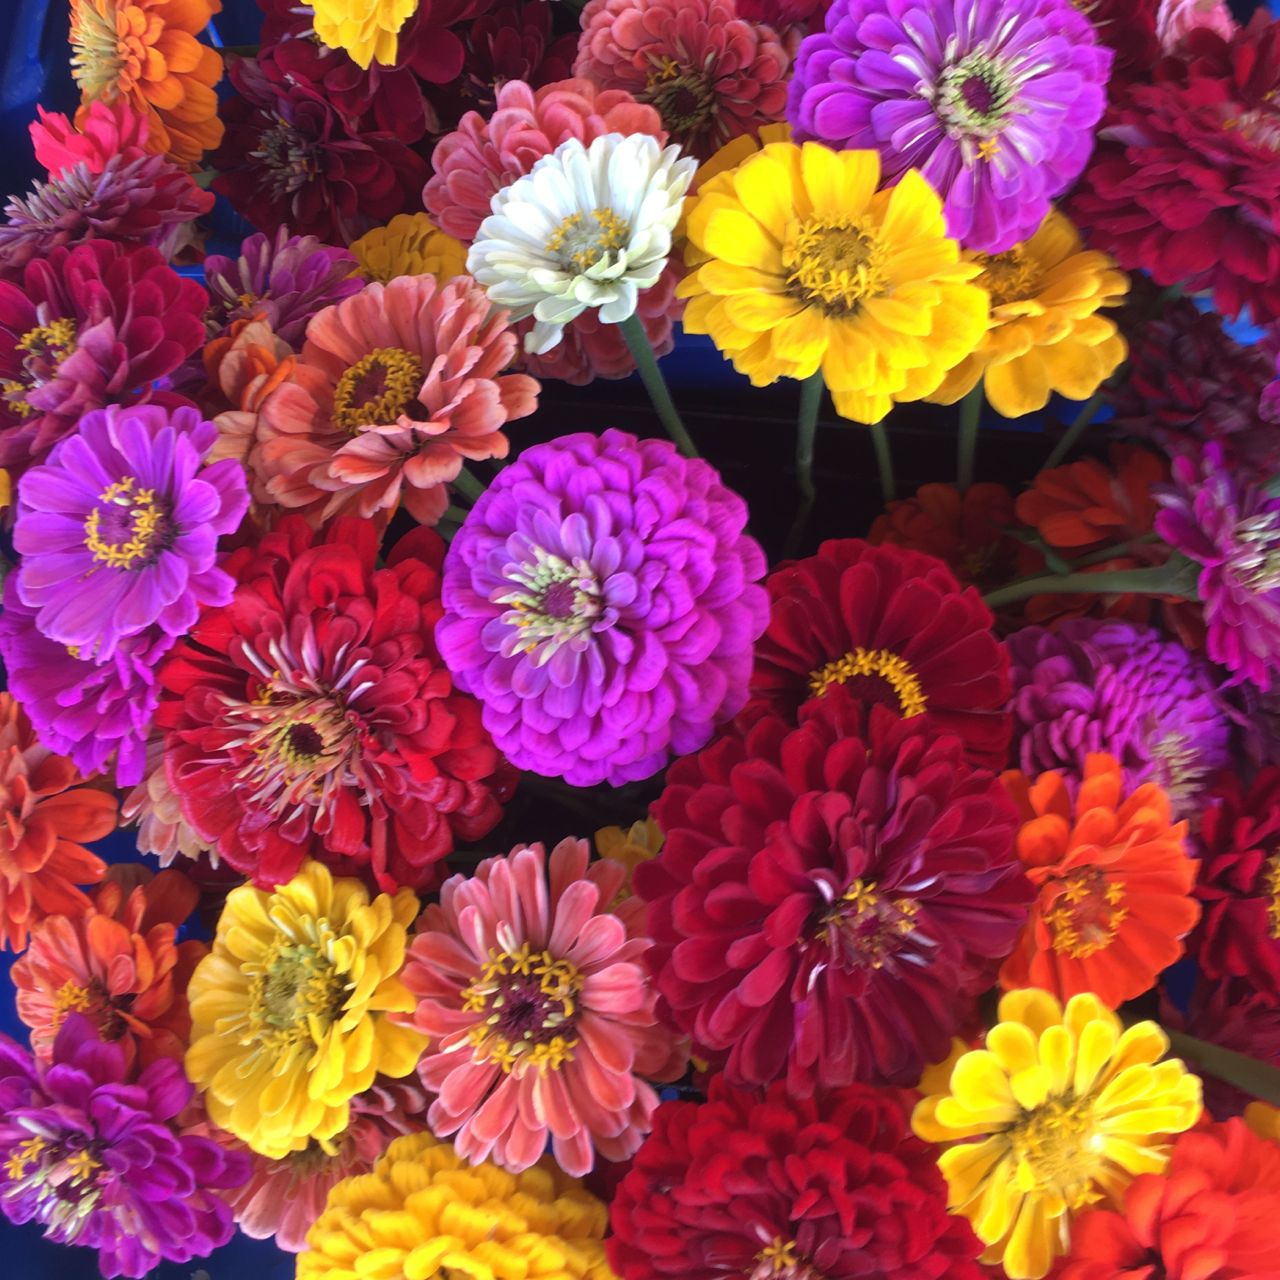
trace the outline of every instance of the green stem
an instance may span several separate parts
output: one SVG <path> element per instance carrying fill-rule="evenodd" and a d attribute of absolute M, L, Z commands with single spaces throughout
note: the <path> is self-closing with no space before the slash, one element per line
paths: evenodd
<path fill-rule="evenodd" d="M 1271 1065 L 1244 1055 L 1175 1031 L 1168 1031 L 1171 1048 L 1177 1055 L 1202 1071 L 1238 1088 L 1252 1096 L 1274 1105 L 1280 1105 L 1280 1068 Z"/>
<path fill-rule="evenodd" d="M 1123 594 L 1171 595 L 1192 599 L 1196 598 L 1194 574 L 1189 576 L 1184 565 L 1174 559 L 1160 567 L 1093 573 L 1074 573 L 1033 577 L 1012 583 L 982 597 L 989 608 L 993 609 L 1041 594 L 1082 594 L 1116 595 Z"/>
<path fill-rule="evenodd" d="M 1074 446 L 1082 433 L 1093 421 L 1099 408 L 1105 399 L 1103 388 L 1099 387 L 1098 391 L 1084 404 L 1042 466 L 1041 470 L 1047 470 L 1057 466 Z"/>
<path fill-rule="evenodd" d="M 969 488 L 973 480 L 977 442 L 981 412 L 985 396 L 981 380 L 961 402 L 957 451 L 957 485 L 962 494 Z"/>
<path fill-rule="evenodd" d="M 1149 533 L 1102 549 L 1071 562 L 1071 569 L 1085 567 L 1129 554 L 1132 549 L 1140 545 L 1158 543 L 1160 539 L 1156 533 Z"/>
<path fill-rule="evenodd" d="M 485 491 L 485 485 L 473 474 L 464 467 L 453 482 L 454 487 L 474 503 Z"/>
<path fill-rule="evenodd" d="M 634 314 L 619 324 L 619 328 L 637 367 L 638 372 L 654 407 L 668 434 L 684 455 L 691 458 L 700 456 L 680 417 L 672 399 L 648 338 L 638 315 Z"/>
<path fill-rule="evenodd" d="M 869 428 L 876 456 L 883 501 L 887 504 L 896 499 L 896 486 L 893 459 L 887 432 L 882 422 L 871 424 Z"/>
<path fill-rule="evenodd" d="M 448 523 L 460 526 L 464 523 L 469 513 L 467 508 L 459 505 L 454 504 L 449 506 L 446 511 L 441 517 L 441 523 Z"/>
<path fill-rule="evenodd" d="M 801 499 L 784 548 L 784 556 L 789 558 L 796 553 L 811 515 L 817 497 L 812 474 L 817 423 L 825 386 L 821 370 L 801 382 L 801 394 L 797 423 L 796 446 L 796 461 L 797 483 Z"/>

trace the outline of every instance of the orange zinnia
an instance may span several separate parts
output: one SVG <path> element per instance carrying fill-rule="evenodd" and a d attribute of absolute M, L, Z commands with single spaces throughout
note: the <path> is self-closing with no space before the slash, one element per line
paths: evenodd
<path fill-rule="evenodd" d="M 117 800 L 105 792 L 85 788 L 75 764 L 39 745 L 28 717 L 10 694 L 0 692 L 0 948 L 23 949 L 32 925 L 50 914 L 78 915 L 90 902 L 77 885 L 100 882 L 107 866 L 80 843 L 101 838 L 116 828 Z"/>
<path fill-rule="evenodd" d="M 47 918 L 33 929 L 28 952 L 12 967 L 19 1016 L 31 1029 L 32 1050 L 40 1057 L 51 1057 L 55 1037 L 67 1013 L 76 1012 L 91 1018 L 103 1039 L 121 1044 L 129 1063 L 147 1064 L 159 1058 L 183 1058 L 192 1026 L 185 993 L 190 975 L 209 947 L 198 941 L 177 942 L 177 930 L 195 908 L 199 891 L 180 871 L 166 870 L 155 876 L 143 866 L 113 866 L 86 914 Z"/>
<path fill-rule="evenodd" d="M 1173 824 L 1169 796 L 1155 783 L 1142 784 L 1127 796 L 1120 763 L 1108 755 L 1090 755 L 1073 804 L 1067 779 L 1058 771 L 1043 773 L 1033 782 L 1018 772 L 1005 773 L 1003 782 L 1024 818 L 1015 845 L 1027 875 L 1039 891 L 1014 950 L 1001 969 L 1000 982 L 1007 991 L 1032 986 L 1049 991 L 1064 1002 L 1078 993 L 1093 992 L 1112 1009 L 1152 988 L 1158 974 L 1183 954 L 1182 940 L 1196 922 L 1200 907 L 1191 895 L 1196 865 L 1185 848 L 1186 822 Z"/>
<path fill-rule="evenodd" d="M 197 166 L 204 151 L 218 145 L 223 133 L 214 88 L 223 74 L 222 60 L 217 51 L 196 39 L 222 7 L 221 0 L 71 0 L 72 70 L 85 105 L 97 99 L 112 103 L 124 98 L 149 119 L 151 130 L 147 143 L 149 150 L 166 153 L 176 163 L 190 170 Z"/>

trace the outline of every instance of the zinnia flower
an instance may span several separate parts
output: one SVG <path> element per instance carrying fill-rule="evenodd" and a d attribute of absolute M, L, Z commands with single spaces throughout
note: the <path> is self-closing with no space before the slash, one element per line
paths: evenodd
<path fill-rule="evenodd" d="M 873 547 L 859 539 L 825 541 L 816 555 L 778 568 L 765 582 L 771 601 L 770 623 L 756 650 L 748 718 L 769 712 L 793 719 L 801 706 L 841 685 L 866 706 L 883 705 L 905 718 L 925 715 L 934 729 L 960 736 L 972 761 L 999 769 L 1006 761 L 1011 725 L 1006 706 L 1010 692 L 1007 654 L 991 632 L 992 616 L 973 588 L 962 589 L 945 565 L 929 556 L 891 546 Z"/>
<path fill-rule="evenodd" d="M 1122 82 L 1136 78 L 1149 78 L 1161 52 L 1156 33 L 1156 13 L 1161 0 L 1083 0 L 1078 7 L 1089 19 L 1097 32 L 1098 39 L 1113 51 L 1114 57 L 1109 85 L 1119 86 Z"/>
<path fill-rule="evenodd" d="M 835 690 L 802 711 L 798 729 L 776 716 L 761 720 L 744 736 L 730 735 L 673 765 L 653 814 L 665 835 L 663 852 L 634 871 L 635 890 L 648 904 L 648 926 L 656 944 L 650 965 L 675 1020 L 703 1049 L 728 1053 L 726 1076 L 732 1083 L 763 1084 L 784 1076 L 797 1094 L 858 1081 L 914 1084 L 927 1063 L 941 1059 L 1024 922 L 1031 890 L 1012 856 L 1016 816 L 994 776 L 966 764 L 961 742 L 918 720 L 899 720 L 880 707 L 865 717 L 849 691 Z"/>
<path fill-rule="evenodd" d="M 776 1084 L 766 1092 L 734 1090 L 717 1075 L 705 1103 L 665 1101 L 655 1116 L 655 1126 L 612 1200 L 609 1258 L 622 1280 L 701 1280 L 713 1271 L 760 1280 L 930 1280 L 980 1280 L 979 1244 L 965 1221 L 946 1212 L 946 1188 L 930 1149 L 910 1132 L 906 1117 L 891 1092 L 854 1085 L 801 1101 Z"/>
<path fill-rule="evenodd" d="M 214 869 L 220 864 L 217 853 L 208 849 L 207 844 L 183 817 L 179 798 L 169 785 L 164 755 L 164 736 L 158 733 L 152 735 L 146 743 L 145 774 L 125 797 L 121 806 L 122 825 L 136 826 L 136 841 L 139 852 L 155 856 L 161 867 L 169 867 L 178 856 L 191 860 L 206 858 Z"/>
<path fill-rule="evenodd" d="M 232 460 L 201 467 L 218 433 L 193 407 L 169 412 L 155 405 L 122 409 L 114 406 L 80 418 L 77 434 L 56 445 L 45 464 L 27 471 L 20 486 L 13 544 L 22 557 L 16 578 L 19 598 L 36 612 L 37 629 L 60 644 L 82 648 L 101 662 L 112 657 L 120 640 L 156 627 L 173 636 L 188 633 L 203 609 L 227 604 L 231 597 L 234 580 L 217 565 L 219 536 L 235 532 L 249 503 L 243 473 Z"/>
<path fill-rule="evenodd" d="M 34 928 L 28 950 L 11 969 L 20 1019 L 31 1029 L 31 1046 L 38 1059 L 52 1056 L 55 1037 L 69 1013 L 85 1014 L 103 1040 L 121 1045 L 129 1069 L 163 1058 L 182 1059 L 190 1032 L 186 990 L 192 970 L 209 948 L 198 940 L 177 941 L 178 930 L 196 907 L 199 895 L 195 885 L 177 870 L 154 875 L 147 869 L 131 865 L 112 866 L 104 883 L 93 893 L 90 908 L 72 915 L 49 916 Z"/>
<path fill-rule="evenodd" d="M 204 340 L 202 315 L 207 298 L 198 283 L 180 278 L 154 249 L 96 240 L 71 249 L 59 248 L 27 265 L 20 285 L 0 281 L 0 463 L 14 470 L 35 464 L 89 412 L 111 403 L 134 403 L 151 397 L 151 385 L 174 371 Z"/>
<path fill-rule="evenodd" d="M 245 1156 L 224 1151 L 214 1140 L 188 1131 L 179 1118 L 194 1093 L 178 1062 L 161 1058 L 130 1079 L 123 1047 L 100 1039 L 89 1019 L 71 1013 L 58 1033 L 49 1062 L 35 1062 L 26 1049 L 0 1036 L 0 1210 L 14 1224 L 35 1221 L 44 1226 L 47 1240 L 97 1249 L 102 1276 L 142 1279 L 163 1260 L 180 1263 L 203 1257 L 229 1241 L 234 1231 L 230 1210 L 219 1193 L 241 1185 L 249 1173 Z"/>
<path fill-rule="evenodd" d="M 432 276 L 413 275 L 367 285 L 361 293 L 321 312 L 309 324 L 301 358 L 285 381 L 261 402 L 254 427 L 257 441 L 248 458 L 249 467 L 261 476 L 268 498 L 288 508 L 305 508 L 314 523 L 336 514 L 391 515 L 401 502 L 418 523 L 435 524 L 449 504 L 447 483 L 456 480 L 464 462 L 506 457 L 510 446 L 501 428 L 509 421 L 535 412 L 539 383 L 524 374 L 503 374 L 516 352 L 517 341 L 506 325 L 506 312 L 496 311 L 470 278 L 463 275 L 441 286 Z"/>
<path fill-rule="evenodd" d="M 151 131 L 147 116 L 138 112 L 125 98 L 109 103 L 101 99 L 88 103 L 74 124 L 63 113 L 47 112 L 37 103 L 37 119 L 28 126 L 37 160 L 47 171 L 50 178 L 58 178 L 83 163 L 90 174 L 100 174 L 115 156 L 133 158 L 144 154 Z"/>
<path fill-rule="evenodd" d="M 459 241 L 439 230 L 425 213 L 396 215 L 386 227 L 374 228 L 351 244 L 351 253 L 357 260 L 359 272 L 365 279 L 386 284 L 398 276 L 430 274 L 440 285 L 465 272 L 466 248 Z"/>
<path fill-rule="evenodd" d="M 685 460 L 671 444 L 610 430 L 601 435 L 573 434 L 524 451 L 481 495 L 451 544 L 445 575 L 445 613 L 437 638 L 457 685 L 481 700 L 485 726 L 514 765 L 585 787 L 607 780 L 613 786 L 654 775 L 670 757 L 701 748 L 718 723 L 735 715 L 745 702 L 752 648 L 767 620 L 765 592 L 756 585 L 766 566 L 760 546 L 745 533 L 746 506 L 701 459 Z"/>
<path fill-rule="evenodd" d="M 331 48 L 344 50 L 359 67 L 367 69 L 373 61 L 386 65 L 394 65 L 397 61 L 398 50 L 397 33 L 417 7 L 417 0 L 343 0 L 314 0 L 314 29 L 319 40 Z"/>
<path fill-rule="evenodd" d="M 1199 906 L 1192 895 L 1197 868 L 1186 847 L 1187 823 L 1174 823 L 1168 795 L 1154 782 L 1128 787 L 1119 763 L 1107 754 L 1088 754 L 1077 787 L 1075 775 L 1048 771 L 1034 780 L 1012 771 L 1003 780 L 1023 819 L 1016 840 L 1017 854 L 1038 894 L 1022 933 L 999 975 L 1003 988 L 1041 987 L 1063 1000 L 1088 991 L 1111 1009 L 1150 990 L 1160 973 L 1183 955 L 1183 939 L 1199 919 Z"/>
<path fill-rule="evenodd" d="M 721 352 L 758 387 L 785 376 L 803 380 L 821 371 L 840 415 L 864 422 L 879 422 L 897 402 L 919 399 L 937 390 L 947 372 L 975 350 L 988 327 L 988 295 L 971 282 L 980 266 L 962 260 L 957 242 L 947 238 L 939 198 L 917 172 L 908 171 L 891 191 L 879 192 L 880 162 L 875 151 L 836 152 L 815 143 L 776 142 L 747 158 L 728 178 L 699 194 L 687 219 L 686 263 L 693 269 L 679 290 L 690 302 L 683 321 L 687 332 L 708 333 Z"/>
<path fill-rule="evenodd" d="M 1079 773 L 1089 753 L 1107 752 L 1123 767 L 1127 790 L 1151 780 L 1163 789 L 1179 817 L 1199 810 L 1199 797 L 1213 777 L 1231 762 L 1231 726 L 1216 676 L 1208 664 L 1151 628 L 1120 621 L 1070 619 L 1050 631 L 1029 626 L 1006 640 L 1012 666 L 1016 761 L 1023 773 L 1030 775 L 1057 768 Z"/>
<path fill-rule="evenodd" d="M 1235 1120 L 1181 1135 L 1173 1145 L 1168 1165 L 1162 1174 L 1143 1173 L 1129 1185 L 1118 1207 L 1100 1206 L 1082 1215 L 1074 1227 L 1072 1253 L 1059 1280 L 1146 1280 L 1157 1275 L 1170 1280 L 1251 1280 L 1280 1273 L 1280 1245 L 1273 1227 L 1280 1210 L 1280 1148 L 1252 1134 L 1242 1121 Z"/>
<path fill-rule="evenodd" d="M 210 1118 L 261 1154 L 277 1160 L 305 1147 L 309 1138 L 324 1142 L 347 1131 L 351 1098 L 370 1089 L 378 1072 L 397 1079 L 411 1073 L 424 1045 L 422 1035 L 393 1023 L 388 1014 L 413 1010 L 413 1001 L 398 975 L 404 960 L 407 930 L 419 908 L 412 890 L 372 898 L 360 881 L 333 877 L 324 865 L 308 861 L 293 879 L 269 893 L 244 884 L 227 895 L 211 953 L 200 962 L 190 980 L 191 1042 L 185 1057 L 185 1073 L 203 1091 Z"/>
<path fill-rule="evenodd" d="M 651 817 L 633 822 L 627 830 L 616 826 L 601 828 L 594 833 L 594 846 L 600 858 L 617 863 L 624 868 L 626 875 L 613 906 L 633 893 L 631 881 L 636 867 L 656 857 L 661 851 L 664 840 L 663 831 Z"/>
<path fill-rule="evenodd" d="M 426 906 L 405 964 L 404 982 L 417 1001 L 411 1024 L 431 1038 L 418 1070 L 424 1085 L 437 1095 L 427 1116 L 434 1134 L 452 1138 L 458 1154 L 476 1164 L 486 1160 L 517 1173 L 531 1167 L 549 1146 L 558 1166 L 576 1177 L 591 1171 L 597 1154 L 620 1161 L 636 1153 L 659 1101 L 648 1080 L 672 1080 L 683 1074 L 687 1059 L 682 1042 L 656 1020 L 656 992 L 643 967 L 652 942 L 643 934 L 638 902 L 616 915 L 609 911 L 626 874 L 618 864 L 600 860 L 588 866 L 589 842 L 566 838 L 546 857 L 542 845 L 518 846 L 507 857 L 485 859 L 471 878 L 456 875 L 443 885 L 439 904 Z"/>
<path fill-rule="evenodd" d="M 1198 458 L 1183 456 L 1173 460 L 1173 483 L 1154 492 L 1162 509 L 1154 522 L 1160 538 L 1201 566 L 1196 580 L 1207 630 L 1206 649 L 1209 657 L 1233 673 L 1233 682 L 1249 681 L 1265 692 L 1271 687 L 1274 669 L 1280 664 L 1280 500 L 1230 471 L 1219 445 L 1205 445 Z"/>
<path fill-rule="evenodd" d="M 455 1273 L 504 1280 L 544 1277 L 548 1280 L 611 1280 L 601 1240 L 609 1217 L 604 1206 L 550 1162 L 514 1175 L 487 1163 L 474 1170 L 448 1145 L 425 1133 L 397 1138 L 369 1175 L 346 1179 L 331 1191 L 326 1210 L 308 1234 L 308 1250 L 297 1257 L 297 1280 L 344 1280 L 376 1253 L 376 1263 L 391 1275 Z"/>
<path fill-rule="evenodd" d="M 663 149 L 652 135 L 600 135 L 587 146 L 573 137 L 539 160 L 527 174 L 494 196 L 491 215 L 482 222 L 468 255 L 468 269 L 496 305 L 509 307 L 514 320 L 531 316 L 537 321 L 525 340 L 526 350 L 536 355 L 558 344 L 565 325 L 588 309 L 598 309 L 601 321 L 618 324 L 636 313 L 639 290 L 654 285 L 665 269 L 682 200 L 697 165 L 674 146 Z"/>
<path fill-rule="evenodd" d="M 239 586 L 230 605 L 206 613 L 160 671 L 165 694 L 156 723 L 165 730 L 168 778 L 189 824 L 235 868 L 264 888 L 291 880 L 307 857 L 322 859 L 341 874 L 370 874 L 384 891 L 435 884 L 439 863 L 457 839 L 476 840 L 494 828 L 515 779 L 481 727 L 477 703 L 454 690 L 436 648 L 442 542 L 430 530 L 416 530 L 396 544 L 383 568 L 376 568 L 380 538 L 368 522 L 340 518 L 318 538 L 297 518 L 284 520 L 239 567 Z"/>
<path fill-rule="evenodd" d="M 911 1120 L 916 1134 L 929 1141 L 950 1144 L 937 1158 L 949 1186 L 951 1211 L 966 1216 L 987 1248 L 982 1260 L 1001 1263 L 1010 1280 L 1041 1280 L 1059 1256 L 1070 1253 L 1074 1215 L 1104 1195 L 1117 1198 L 1138 1174 L 1162 1172 L 1169 1158 L 1168 1136 L 1190 1129 L 1201 1113 L 1200 1082 L 1178 1059 L 1162 1060 L 1169 1040 L 1156 1024 L 1146 1021 L 1127 1027 L 1092 994 L 1076 995 L 1065 1006 L 1042 990 L 1008 992 L 1000 1001 L 998 1025 L 986 1034 L 985 1048 L 964 1054 L 954 1066 L 947 1088 L 920 1101 Z"/>
<path fill-rule="evenodd" d="M 771 26 L 742 20 L 732 0 L 589 0 L 581 14 L 582 32 L 573 74 L 592 80 L 603 89 L 626 89 L 639 101 L 650 103 L 659 110 L 664 128 L 685 153 L 704 161 L 729 140 L 781 119 L 786 105 L 786 79 L 791 58 Z"/>
<path fill-rule="evenodd" d="M 0 947 L 17 951 L 26 946 L 30 928 L 47 915 L 76 915 L 88 908 L 89 900 L 77 885 L 100 882 L 107 866 L 83 844 L 107 836 L 116 826 L 117 807 L 114 797 L 105 791 L 85 787 L 72 761 L 54 753 L 37 739 L 26 713 L 9 693 L 0 693 L 0 798 L 3 802 L 0 829 Z"/>
<path fill-rule="evenodd" d="M 1049 211 L 1051 201 L 1074 183 L 1092 152 L 1095 127 L 1105 108 L 1105 87 L 1113 58 L 1087 19 L 1067 0 L 948 0 L 923 9 L 894 0 L 836 0 L 826 14 L 825 31 L 808 37 L 800 47 L 786 112 L 799 141 L 815 139 L 836 148 L 872 148 L 880 153 L 886 178 L 895 183 L 914 169 L 943 197 L 948 233 L 972 249 L 997 255 L 1032 237 Z"/>

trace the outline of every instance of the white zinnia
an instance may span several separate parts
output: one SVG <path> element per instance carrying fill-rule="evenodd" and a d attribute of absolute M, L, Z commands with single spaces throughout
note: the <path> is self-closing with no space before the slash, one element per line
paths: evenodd
<path fill-rule="evenodd" d="M 678 146 L 663 148 L 653 136 L 612 134 L 597 137 L 588 148 L 574 138 L 539 160 L 529 173 L 496 194 L 467 257 L 467 269 L 496 305 L 510 309 L 513 321 L 533 315 L 537 323 L 524 340 L 527 352 L 539 355 L 560 343 L 564 326 L 589 308 L 598 308 L 602 322 L 619 323 L 636 313 L 639 291 L 656 284 L 665 266 L 683 199 L 697 166 L 694 158 L 682 158 Z"/>

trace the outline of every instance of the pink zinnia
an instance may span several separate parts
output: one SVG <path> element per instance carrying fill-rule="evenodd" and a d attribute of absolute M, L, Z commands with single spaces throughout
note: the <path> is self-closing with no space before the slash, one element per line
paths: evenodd
<path fill-rule="evenodd" d="M 38 120 L 28 125 L 37 161 L 44 166 L 51 178 L 56 178 L 82 162 L 91 174 L 101 174 L 113 157 L 137 158 L 147 153 L 146 145 L 150 132 L 149 120 L 122 98 L 112 104 L 98 98 L 85 106 L 75 125 L 62 113 L 49 113 L 37 105 Z"/>
<path fill-rule="evenodd" d="M 541 1158 L 550 1137 L 554 1159 L 569 1174 L 580 1177 L 592 1169 L 595 1151 L 610 1161 L 632 1156 L 648 1132 L 658 1099 L 648 1080 L 669 1081 L 681 1075 L 686 1063 L 685 1045 L 656 1021 L 656 995 L 643 963 L 652 943 L 641 932 L 642 905 L 634 898 L 608 911 L 627 873 L 621 864 L 602 860 L 588 866 L 588 841 L 569 838 L 558 843 L 548 860 L 541 845 L 519 846 L 508 856 L 484 860 L 472 878 L 454 876 L 442 887 L 439 904 L 427 906 L 405 960 L 404 983 L 419 1000 L 412 1024 L 432 1038 L 418 1071 L 425 1086 L 438 1094 L 428 1114 L 429 1126 L 474 1164 L 486 1159 L 517 1173 Z"/>

